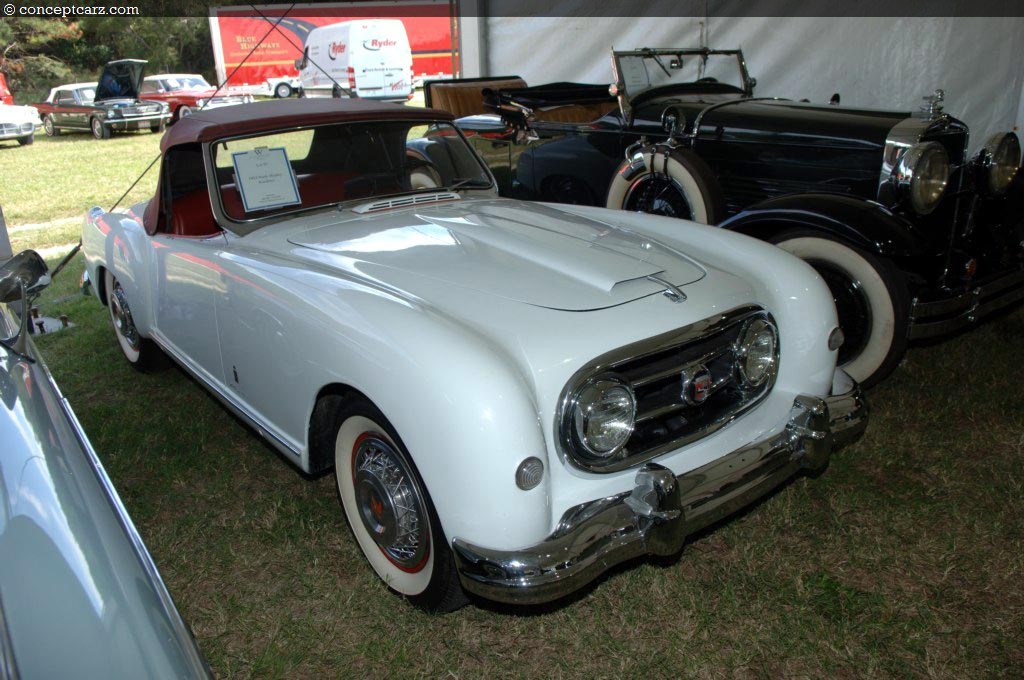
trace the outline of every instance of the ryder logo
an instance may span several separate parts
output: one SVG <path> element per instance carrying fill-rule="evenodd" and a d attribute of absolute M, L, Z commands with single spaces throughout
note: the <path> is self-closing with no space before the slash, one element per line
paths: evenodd
<path fill-rule="evenodd" d="M 336 60 L 337 56 L 344 54 L 346 50 L 346 44 L 344 43 L 330 42 L 328 49 L 328 55 L 331 60 Z"/>
<path fill-rule="evenodd" d="M 372 51 L 377 51 L 381 49 L 397 46 L 397 41 L 393 39 L 379 39 L 375 38 L 369 40 L 363 41 L 363 45 L 364 49 Z"/>

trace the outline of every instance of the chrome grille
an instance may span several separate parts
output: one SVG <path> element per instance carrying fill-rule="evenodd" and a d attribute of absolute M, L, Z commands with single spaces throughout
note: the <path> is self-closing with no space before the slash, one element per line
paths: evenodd
<path fill-rule="evenodd" d="M 704 320 L 673 332 L 624 347 L 598 358 L 576 373 L 563 392 L 560 411 L 556 424 L 558 441 L 564 454 L 577 466 L 593 471 L 610 472 L 630 467 L 709 435 L 727 425 L 766 396 L 774 384 L 774 375 L 758 388 L 748 389 L 742 382 L 736 366 L 736 347 L 741 331 L 749 320 L 762 317 L 775 325 L 771 315 L 758 307 L 746 306 Z M 637 406 L 635 428 L 625 447 L 611 459 L 597 461 L 577 447 L 571 433 L 571 420 L 576 390 L 590 379 L 611 374 L 629 383 L 634 392 Z M 693 375 L 699 367 L 706 368 L 712 379 L 707 399 L 698 405 L 688 404 L 682 395 L 684 374 Z"/>
<path fill-rule="evenodd" d="M 34 125 L 29 122 L 25 123 L 6 123 L 0 124 L 0 135 L 9 135 L 28 134 L 34 131 Z"/>
<path fill-rule="evenodd" d="M 147 115 L 157 113 L 160 111 L 161 107 L 158 105 L 139 105 L 135 106 L 128 106 L 118 109 L 124 117 Z"/>

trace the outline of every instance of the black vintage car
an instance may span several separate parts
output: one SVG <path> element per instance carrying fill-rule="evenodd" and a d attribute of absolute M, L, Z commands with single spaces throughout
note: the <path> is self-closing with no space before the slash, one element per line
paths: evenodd
<path fill-rule="evenodd" d="M 940 90 L 920 112 L 871 110 L 839 106 L 837 94 L 828 106 L 753 95 L 756 81 L 750 77 L 741 51 L 699 48 L 613 51 L 613 85 L 557 83 L 528 88 L 518 77 L 427 83 L 427 104 L 463 115 L 459 124 L 489 163 L 506 195 L 543 201 L 598 205 L 692 219 L 760 237 L 796 254 L 816 268 L 832 290 L 846 338 L 839 361 L 861 384 L 872 385 L 895 369 L 909 340 L 933 337 L 965 328 L 982 316 L 1024 298 L 1024 182 L 1019 141 L 1012 131 L 992 136 L 976 154 L 968 158 L 968 127 L 942 111 Z"/>
<path fill-rule="evenodd" d="M 146 60 L 124 59 L 106 63 L 98 83 L 77 83 L 52 88 L 46 101 L 34 105 L 40 114 L 47 136 L 57 136 L 64 130 L 90 131 L 96 139 L 108 139 L 113 131 L 141 130 L 148 129 L 154 132 L 162 132 L 172 116 L 168 105 L 162 102 L 141 100 L 139 94 Z"/>

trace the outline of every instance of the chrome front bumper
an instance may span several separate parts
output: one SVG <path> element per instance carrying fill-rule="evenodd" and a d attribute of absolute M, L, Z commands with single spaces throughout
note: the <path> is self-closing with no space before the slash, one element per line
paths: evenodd
<path fill-rule="evenodd" d="M 1024 270 L 1019 270 L 990 280 L 963 293 L 943 299 L 928 301 L 914 300 L 911 311 L 911 321 L 909 331 L 909 339 L 929 338 L 951 333 L 975 324 L 981 317 L 1009 306 L 1024 299 Z"/>
<path fill-rule="evenodd" d="M 556 600 L 582 587 L 619 562 L 645 555 L 671 555 L 683 547 L 686 537 L 749 504 L 801 471 L 819 471 L 826 466 L 832 451 L 858 439 L 867 425 L 867 405 L 857 384 L 837 370 L 837 395 L 825 398 L 801 395 L 795 399 L 788 423 L 781 433 L 732 452 L 707 465 L 677 477 L 664 467 L 650 462 L 638 470 L 633 490 L 580 505 L 566 511 L 555 531 L 538 545 L 523 550 L 505 551 L 479 547 L 455 538 L 453 548 L 462 585 L 468 591 L 491 600 L 516 604 L 532 604 Z"/>

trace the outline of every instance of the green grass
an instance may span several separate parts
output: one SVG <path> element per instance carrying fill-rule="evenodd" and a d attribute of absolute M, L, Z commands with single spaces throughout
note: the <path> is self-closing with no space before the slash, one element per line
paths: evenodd
<path fill-rule="evenodd" d="M 82 217 L 89 208 L 96 205 L 108 210 L 158 155 L 161 135 L 148 132 L 116 133 L 108 140 L 95 140 L 87 133 L 66 133 L 50 139 L 41 130 L 36 133 L 34 145 L 22 147 L 9 143 L 0 143 L 0 204 L 9 227 L 47 222 L 58 219 Z M 144 200 L 151 196 L 156 186 L 158 169 L 155 165 L 125 200 L 124 205 Z"/>
<path fill-rule="evenodd" d="M 427 616 L 388 592 L 368 568 L 343 520 L 331 476 L 310 480 L 299 473 L 176 368 L 143 376 L 123 362 L 102 306 L 73 292 L 81 262 L 76 260 L 41 300 L 44 315 L 68 314 L 77 327 L 38 339 L 37 343 L 88 432 L 216 674 L 225 677 L 449 676 L 458 677 L 789 677 L 910 678 L 1022 677 L 1024 665 L 1024 391 L 1018 368 L 1024 310 L 993 320 L 974 332 L 912 351 L 891 379 L 871 392 L 872 421 L 864 440 L 834 457 L 830 469 L 818 480 L 797 480 L 753 509 L 696 538 L 675 562 L 640 562 L 615 572 L 571 603 L 535 611 L 475 605 L 446 616 Z"/>

